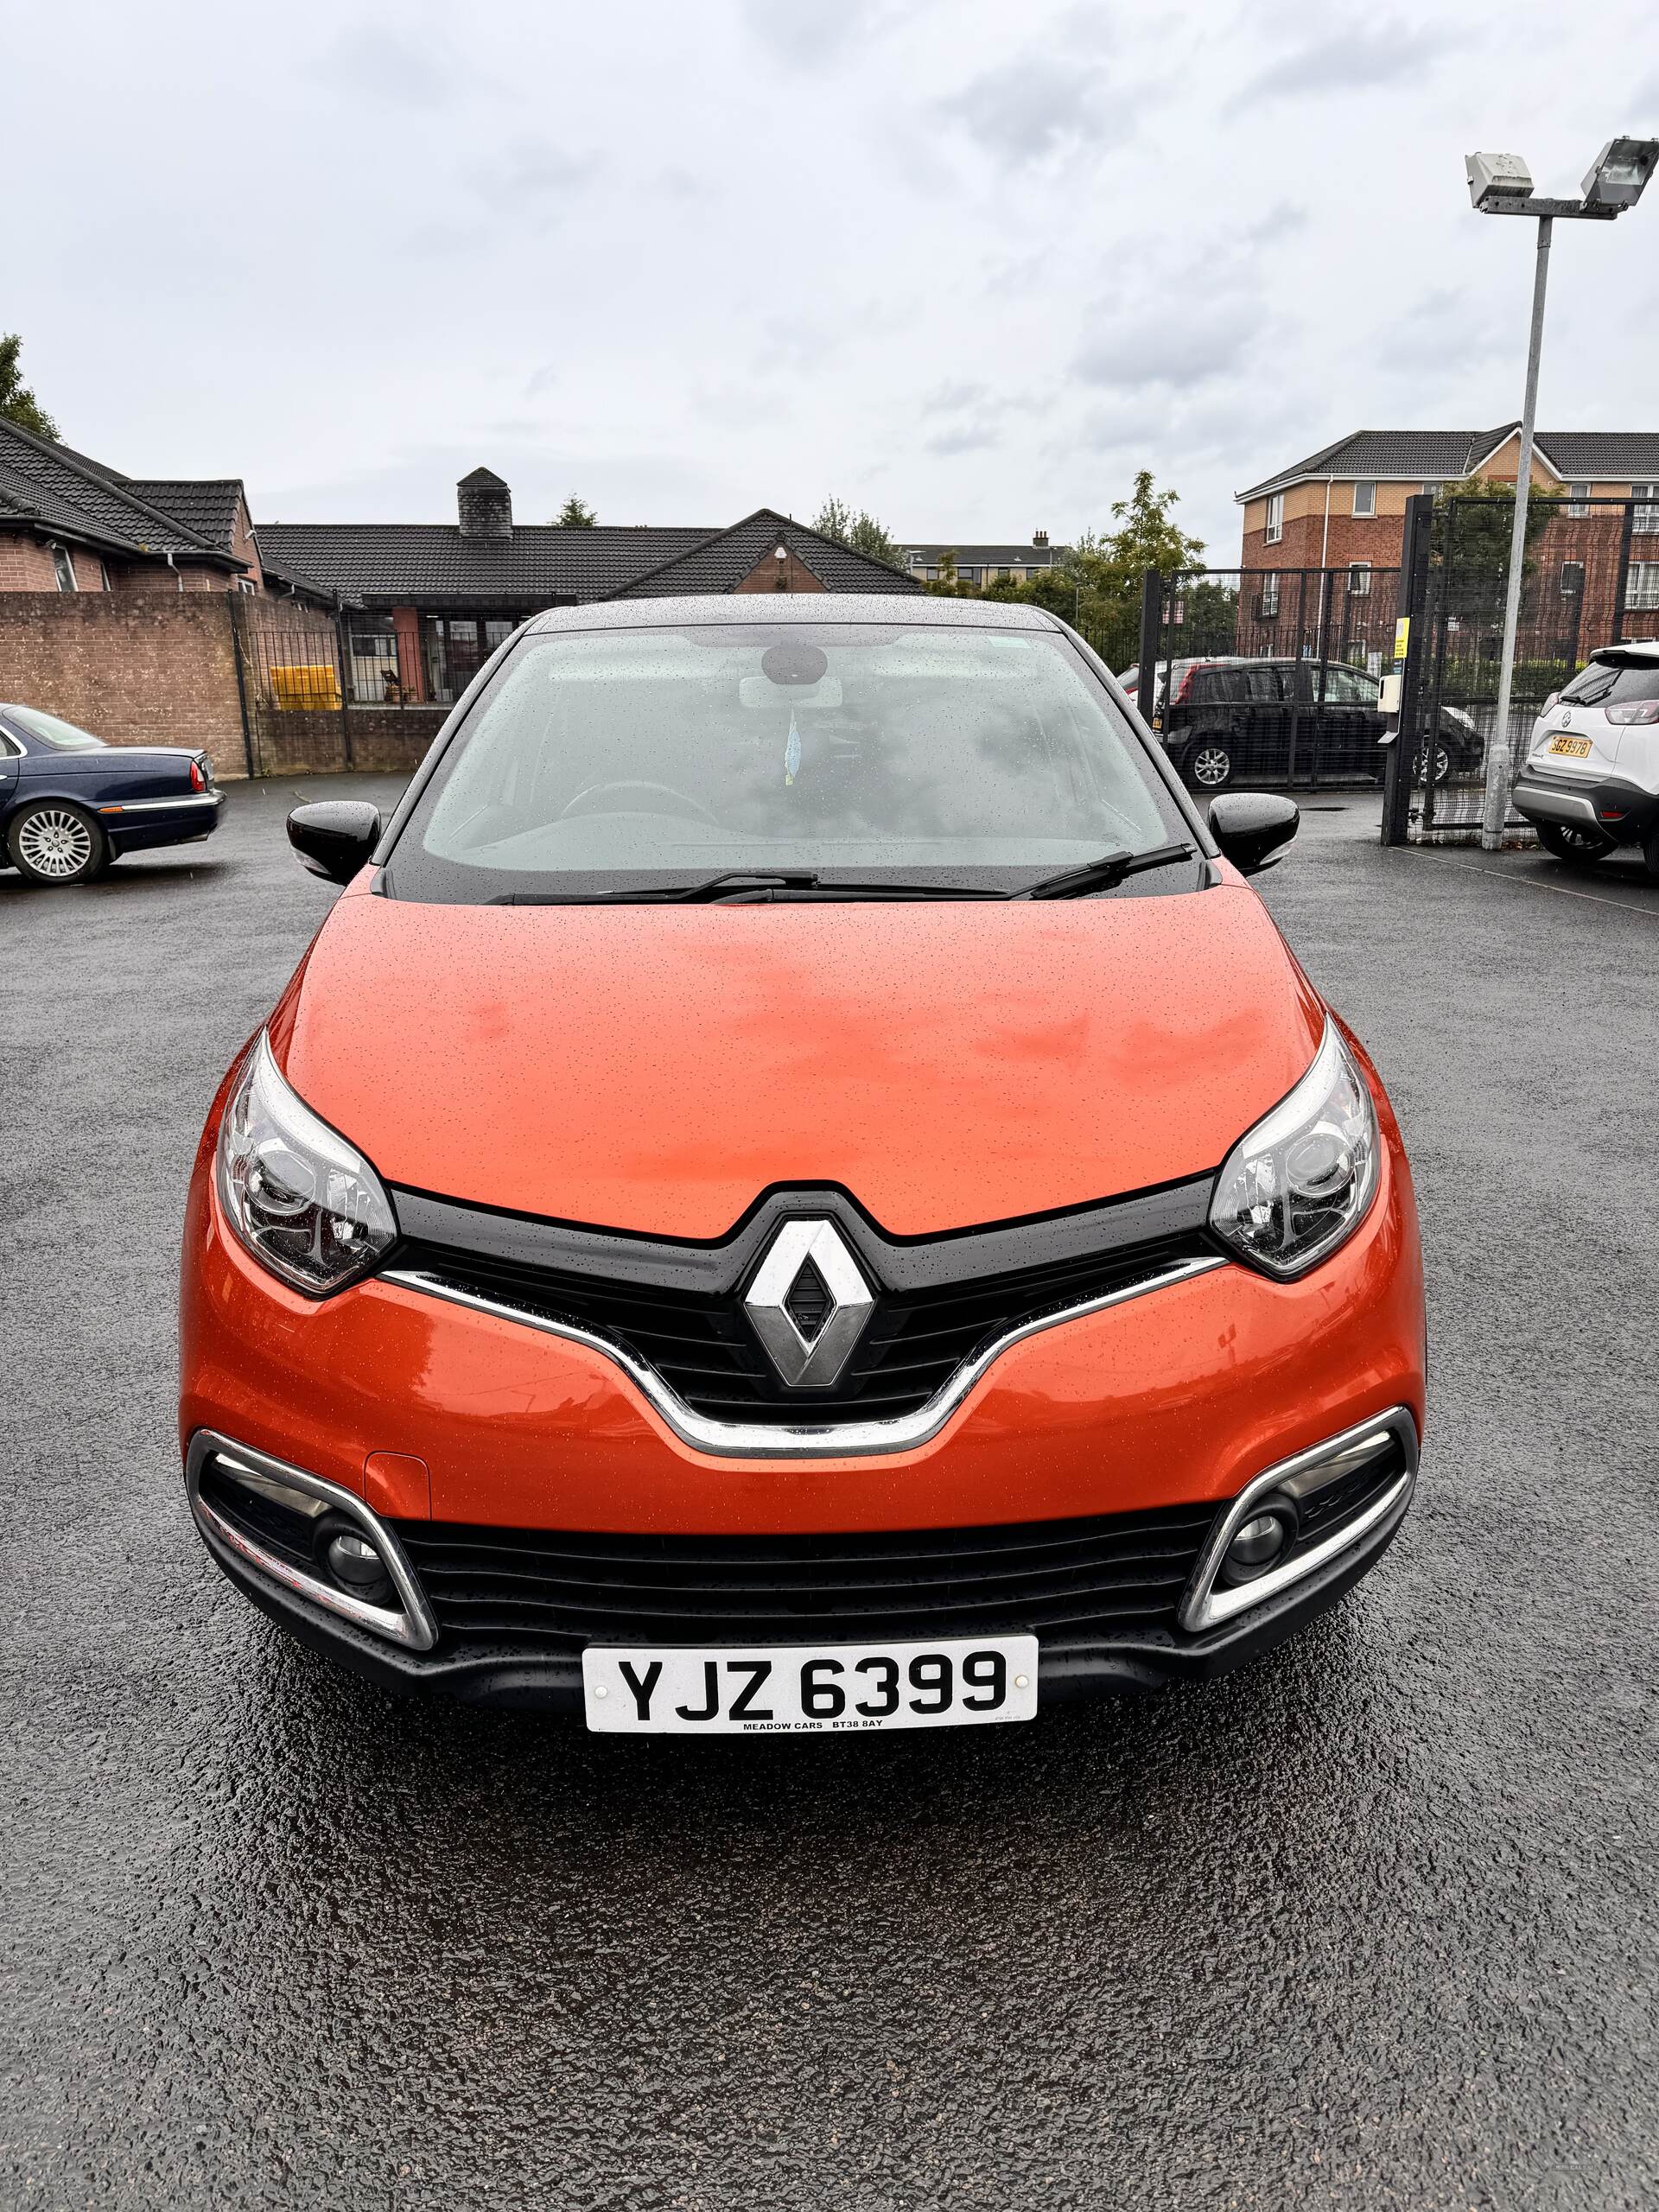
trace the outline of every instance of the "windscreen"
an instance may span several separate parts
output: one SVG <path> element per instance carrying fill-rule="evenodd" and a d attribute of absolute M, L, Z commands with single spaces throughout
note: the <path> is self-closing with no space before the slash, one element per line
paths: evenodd
<path fill-rule="evenodd" d="M 1659 699 L 1659 661 L 1592 660 L 1560 691 L 1561 701 L 1597 706 Z"/>
<path fill-rule="evenodd" d="M 420 798 L 389 860 L 393 896 L 474 899 L 688 884 L 721 870 L 802 870 L 874 885 L 893 877 L 1001 888 L 1115 851 L 1148 852 L 1190 832 L 1104 688 L 1058 634 L 923 626 L 731 626 L 531 636 L 510 657 Z"/>
<path fill-rule="evenodd" d="M 54 750 L 80 751 L 105 749 L 104 741 L 91 734 L 38 709 L 9 704 L 3 710 L 29 734 Z"/>

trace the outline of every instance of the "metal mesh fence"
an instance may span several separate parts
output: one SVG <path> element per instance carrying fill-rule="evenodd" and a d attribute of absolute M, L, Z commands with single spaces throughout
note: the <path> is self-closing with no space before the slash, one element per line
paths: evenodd
<path fill-rule="evenodd" d="M 1189 785 L 1207 792 L 1238 785 L 1300 787 L 1379 780 L 1385 756 L 1380 746 L 1389 725 L 1379 704 L 1380 680 L 1391 664 L 1399 572 L 1357 563 L 1351 567 L 1293 570 L 1208 569 L 1158 580 L 1157 668 L 1152 719 L 1160 738 Z M 1125 672 L 1134 690 L 1141 680 L 1139 662 Z"/>
<path fill-rule="evenodd" d="M 1410 834 L 1416 838 L 1460 838 L 1478 832 L 1482 817 L 1486 748 L 1496 744 L 1510 785 L 1525 756 L 1540 709 L 1600 645 L 1622 640 L 1659 639 L 1659 501 L 1541 496 L 1529 500 L 1527 543 L 1509 718 L 1503 731 L 1497 728 L 1503 626 L 1514 512 L 1512 497 L 1455 498 L 1436 502 L 1427 566 L 1411 613 L 1423 638 L 1414 744 L 1408 747 Z M 1430 752 L 1427 734 L 1466 721 L 1480 742 L 1478 765 L 1446 766 Z M 1526 827 L 1511 810 L 1505 829 L 1519 834 Z"/>

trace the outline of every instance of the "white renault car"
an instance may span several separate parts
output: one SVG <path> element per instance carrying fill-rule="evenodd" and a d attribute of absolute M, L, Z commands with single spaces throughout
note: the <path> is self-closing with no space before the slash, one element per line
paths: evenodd
<path fill-rule="evenodd" d="M 1513 791 L 1516 810 L 1535 827 L 1545 848 L 1564 861 L 1582 864 L 1598 861 L 1618 847 L 1634 845 L 1641 850 L 1649 878 L 1659 882 L 1659 642 L 1617 645 L 1599 649 L 1563 690 L 1548 701 L 1535 726 L 1529 753 Z"/>

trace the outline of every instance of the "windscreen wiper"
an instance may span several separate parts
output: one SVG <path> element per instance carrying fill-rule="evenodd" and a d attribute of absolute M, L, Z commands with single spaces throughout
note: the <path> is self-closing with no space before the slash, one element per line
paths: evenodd
<path fill-rule="evenodd" d="M 731 870 L 687 886 L 629 887 L 616 891 L 589 893 L 556 893 L 516 892 L 501 894 L 492 904 L 524 905 L 699 902 L 753 889 L 815 887 L 819 880 L 816 872 Z"/>
<path fill-rule="evenodd" d="M 1183 841 L 1136 854 L 1121 849 L 1077 868 L 1041 878 L 1036 883 L 1003 896 L 1014 900 L 1081 896 L 1115 887 L 1130 874 L 1167 867 L 1193 856 L 1194 847 Z"/>
<path fill-rule="evenodd" d="M 827 899 L 1002 899 L 1008 894 L 969 886 L 883 882 L 857 883 L 826 881 L 815 871 L 730 870 L 691 885 L 664 888 L 645 887 L 586 893 L 509 893 L 499 896 L 493 904 L 531 905 L 626 903 L 713 903 L 747 899 L 764 900 L 773 892 L 814 892 Z"/>

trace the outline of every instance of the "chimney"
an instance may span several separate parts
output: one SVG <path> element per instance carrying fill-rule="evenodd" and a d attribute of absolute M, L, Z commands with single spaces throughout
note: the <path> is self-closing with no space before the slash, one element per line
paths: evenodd
<path fill-rule="evenodd" d="M 509 543 L 512 533 L 512 496 L 508 485 L 490 470 L 480 466 L 459 481 L 457 487 L 459 528 L 464 540 Z"/>
<path fill-rule="evenodd" d="M 1033 546 L 1046 548 L 1049 543 L 1049 537 L 1046 530 L 1034 530 L 1033 535 Z"/>

